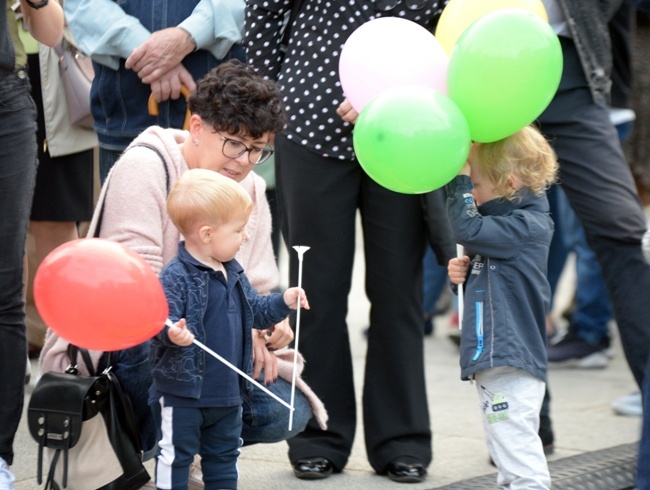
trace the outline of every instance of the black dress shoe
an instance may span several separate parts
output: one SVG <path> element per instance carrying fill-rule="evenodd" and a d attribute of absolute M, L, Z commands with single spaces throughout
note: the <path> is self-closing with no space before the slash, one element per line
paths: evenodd
<path fill-rule="evenodd" d="M 408 462 L 397 459 L 387 465 L 386 469 L 386 473 L 389 479 L 396 482 L 405 483 L 418 483 L 424 481 L 427 471 L 423 464 L 415 461 Z"/>
<path fill-rule="evenodd" d="M 311 458 L 307 458 L 299 459 L 292 463 L 294 474 L 298 479 L 322 479 L 326 478 L 332 474 L 334 470 L 332 462 L 325 458 L 319 457 L 313 457 Z"/>

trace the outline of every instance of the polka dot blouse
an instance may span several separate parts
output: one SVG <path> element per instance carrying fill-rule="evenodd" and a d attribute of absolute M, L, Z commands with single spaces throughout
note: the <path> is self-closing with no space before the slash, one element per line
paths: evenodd
<path fill-rule="evenodd" d="M 344 122 L 335 112 L 345 98 L 339 81 L 338 66 L 341 49 L 352 32 L 366 22 L 382 16 L 395 16 L 413 21 L 429 29 L 433 28 L 445 1 L 385 0 L 304 0 L 301 10 L 292 28 L 285 56 L 280 48 L 283 21 L 291 9 L 292 0 L 247 0 L 244 43 L 246 47 L 248 60 L 263 75 L 279 82 L 285 101 L 290 120 L 283 134 L 293 141 L 323 156 L 347 160 L 355 159 L 352 144 L 352 125 Z M 382 13 L 382 4 L 396 4 L 394 8 Z M 407 7 L 417 4 L 425 6 L 414 11 Z"/>

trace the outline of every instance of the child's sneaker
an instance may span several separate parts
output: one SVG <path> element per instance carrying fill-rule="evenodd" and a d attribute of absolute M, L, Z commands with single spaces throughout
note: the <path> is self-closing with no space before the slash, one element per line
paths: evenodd
<path fill-rule="evenodd" d="M 14 484 L 15 478 L 13 474 L 10 470 L 9 466 L 4 459 L 0 458 L 0 490 L 15 490 Z"/>

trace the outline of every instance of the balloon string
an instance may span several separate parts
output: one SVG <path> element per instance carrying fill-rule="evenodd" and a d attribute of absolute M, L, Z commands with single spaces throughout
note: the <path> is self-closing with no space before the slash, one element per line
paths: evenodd
<path fill-rule="evenodd" d="M 457 289 L 458 293 L 458 325 L 459 331 L 462 330 L 462 326 L 464 307 L 464 283 L 459 284 Z M 457 257 L 462 259 L 464 255 L 464 248 L 462 245 L 456 244 Z"/>
<path fill-rule="evenodd" d="M 294 346 L 293 367 L 290 402 L 291 406 L 291 410 L 289 420 L 288 430 L 292 432 L 293 416 L 297 370 L 297 363 L 300 329 L 300 313 L 301 309 L 300 304 L 300 292 L 298 296 L 296 323 L 296 330 Z M 303 257 L 304 253 L 311 248 L 307 246 L 293 246 L 298 255 L 299 264 L 298 275 L 298 284 L 299 292 L 302 285 L 302 279 Z"/>
<path fill-rule="evenodd" d="M 252 383 L 282 404 L 291 410 L 292 415 L 294 408 L 264 386 L 245 373 L 221 356 L 199 341 L 194 338 L 193 343 L 211 355 L 231 369 Z M 168 319 L 165 324 L 168 326 L 174 326 L 172 322 Z"/>

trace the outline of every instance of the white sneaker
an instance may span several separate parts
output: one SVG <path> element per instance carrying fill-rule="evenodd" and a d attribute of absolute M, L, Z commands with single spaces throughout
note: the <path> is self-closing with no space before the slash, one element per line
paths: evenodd
<path fill-rule="evenodd" d="M 650 263 L 650 229 L 648 229 L 645 233 L 642 240 L 642 248 L 644 255 L 645 258 L 648 263 Z"/>
<path fill-rule="evenodd" d="M 15 490 L 14 484 L 15 478 L 13 474 L 10 470 L 9 466 L 3 458 L 0 458 L 0 490 Z"/>
<path fill-rule="evenodd" d="M 637 391 L 620 397 L 616 399 L 612 402 L 612 407 L 616 414 L 626 416 L 637 416 L 641 417 L 643 412 L 642 405 L 642 399 L 641 392 Z"/>

